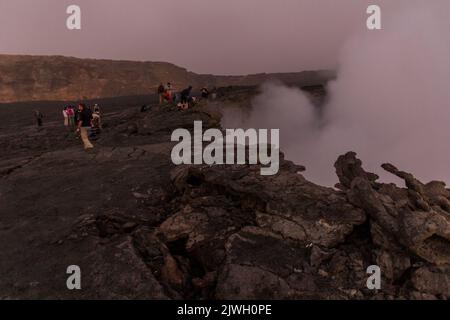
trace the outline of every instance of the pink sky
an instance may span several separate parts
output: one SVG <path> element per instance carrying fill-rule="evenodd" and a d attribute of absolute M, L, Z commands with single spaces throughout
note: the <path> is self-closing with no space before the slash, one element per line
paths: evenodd
<path fill-rule="evenodd" d="M 54 0 L 0 0 L 0 53 L 23 54 L 56 54 L 80 57 L 135 60 L 168 61 L 200 73 L 237 74 L 264 72 L 283 72 L 335 67 L 339 49 L 350 34 L 365 27 L 366 9 L 369 3 L 382 5 L 383 14 L 408 4 L 406 0 L 246 0 Z M 82 10 L 82 31 L 70 31 L 66 29 L 66 7 L 71 4 L 78 4 Z"/>

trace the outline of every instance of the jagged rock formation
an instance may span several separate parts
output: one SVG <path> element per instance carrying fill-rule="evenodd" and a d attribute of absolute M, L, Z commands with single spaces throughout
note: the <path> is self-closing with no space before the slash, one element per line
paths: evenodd
<path fill-rule="evenodd" d="M 34 56 L 0 55 L 0 103 L 21 101 L 62 100 L 62 101 L 153 94 L 160 82 L 166 83 L 171 81 L 179 91 L 189 85 L 196 87 L 209 86 L 221 87 L 226 86 L 258 85 L 270 79 L 277 79 L 289 84 L 303 86 L 325 82 L 334 76 L 332 72 L 325 71 L 276 74 L 259 74 L 243 76 L 221 76 L 197 74 L 172 64 L 163 62 L 140 62 L 85 59 L 57 56 Z"/>
<path fill-rule="evenodd" d="M 397 282 L 402 276 L 407 278 L 415 289 L 426 294 L 448 297 L 450 293 L 450 218 L 450 193 L 443 182 L 435 181 L 425 184 L 415 179 L 413 175 L 399 170 L 391 164 L 386 164 L 382 166 L 385 170 L 397 176 L 405 181 L 406 189 L 401 189 L 391 185 L 377 183 L 373 174 L 366 173 L 361 167 L 361 162 L 357 160 L 354 152 L 338 158 L 336 166 L 338 172 L 347 172 L 347 176 L 340 176 L 341 185 L 346 193 L 349 201 L 366 212 L 371 225 L 371 234 L 372 240 L 376 247 L 375 254 L 377 263 L 387 271 L 386 278 L 391 283 Z"/>
<path fill-rule="evenodd" d="M 85 153 L 73 135 L 62 128 L 61 121 L 48 119 L 41 131 L 33 127 L 3 130 L 0 139 L 0 146 L 6 156 L 0 161 L 0 215 L 0 273 L 8 276 L 0 277 L 0 298 L 100 298 L 203 299 L 448 299 L 450 295 L 450 193 L 441 182 L 423 183 L 387 163 L 383 168 L 405 180 L 406 188 L 377 182 L 375 174 L 366 172 L 354 153 L 343 154 L 335 164 L 340 183 L 336 188 L 322 187 L 306 180 L 301 173 L 306 169 L 281 157 L 280 173 L 272 177 L 260 176 L 259 167 L 250 165 L 222 166 L 195 165 L 174 167 L 170 159 L 170 134 L 176 127 L 192 128 L 194 120 L 202 120 L 205 127 L 218 127 L 221 119 L 200 106 L 182 113 L 167 107 L 153 106 L 148 113 L 140 113 L 137 109 L 109 110 L 105 117 L 106 127 L 93 153 Z M 83 276 L 83 290 L 75 292 L 66 290 L 66 267 L 72 264 L 80 265 Z M 373 291 L 366 287 L 367 267 L 376 264 L 382 269 L 382 289 Z"/>
<path fill-rule="evenodd" d="M 348 153 L 335 163 L 340 178 L 342 191 L 321 187 L 305 180 L 300 173 L 301 168 L 288 161 L 283 160 L 280 174 L 271 178 L 261 177 L 256 167 L 204 166 L 179 167 L 172 172 L 172 181 L 180 193 L 180 210 L 164 222 L 154 234 L 161 234 L 167 242 L 183 241 L 184 250 L 207 270 L 206 276 L 217 275 L 214 297 L 229 299 L 263 298 L 268 299 L 391 298 L 448 298 L 450 293 L 450 245 L 449 192 L 442 183 L 436 182 L 424 185 L 411 175 L 399 171 L 391 165 L 384 165 L 385 169 L 405 179 L 407 189 L 375 182 L 375 176 L 364 171 L 354 153 Z M 372 264 L 380 265 L 383 276 L 383 289 L 375 293 L 366 288 L 366 268 Z"/>

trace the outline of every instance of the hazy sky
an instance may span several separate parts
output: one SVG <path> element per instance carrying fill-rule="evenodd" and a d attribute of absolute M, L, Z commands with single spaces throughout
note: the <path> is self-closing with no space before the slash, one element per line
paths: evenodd
<path fill-rule="evenodd" d="M 336 80 L 329 83 L 327 101 L 320 113 L 301 90 L 267 83 L 260 94 L 253 102 L 254 107 L 251 113 L 240 108 L 224 113 L 223 128 L 280 128 L 281 148 L 288 159 L 306 166 L 305 175 L 313 181 L 330 186 L 338 182 L 333 165 L 338 156 L 349 151 L 357 152 L 367 170 L 379 174 L 384 181 L 399 181 L 379 167 L 387 161 L 403 170 L 411 172 L 422 181 L 441 180 L 450 185 L 450 146 L 449 142 L 450 132 L 450 36 L 450 21 L 447 16 L 450 11 L 450 0 L 423 1 L 409 0 L 409 6 L 385 15 L 383 31 L 362 31 L 354 35 L 343 47 L 338 56 L 339 64 Z"/>
<path fill-rule="evenodd" d="M 405 5 L 409 1 L 400 0 L 165 0 L 0 0 L 0 53 L 23 54 L 56 54 L 80 57 L 160 61 L 169 61 L 199 73 L 238 74 L 264 72 L 282 72 L 335 67 L 337 60 L 337 54 L 343 42 L 353 32 L 365 27 L 367 4 L 378 4 L 382 6 L 383 14 Z M 80 5 L 82 12 L 82 31 L 70 31 L 66 29 L 66 7 L 71 4 Z"/>

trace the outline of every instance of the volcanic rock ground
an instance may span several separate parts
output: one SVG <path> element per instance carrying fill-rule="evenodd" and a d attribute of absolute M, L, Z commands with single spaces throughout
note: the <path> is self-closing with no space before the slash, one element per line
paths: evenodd
<path fill-rule="evenodd" d="M 450 294 L 450 193 L 440 181 L 424 184 L 387 163 L 385 169 L 405 180 L 406 188 L 379 183 L 374 175 L 363 170 L 363 164 L 353 152 L 343 155 L 336 161 L 336 171 L 341 183 L 335 188 L 322 187 L 306 180 L 301 173 L 305 168 L 283 159 L 279 174 L 269 177 L 260 176 L 258 166 L 173 166 L 170 157 L 172 131 L 177 128 L 192 129 L 194 120 L 203 120 L 204 128 L 220 126 L 220 116 L 203 105 L 184 111 L 157 105 L 153 96 L 117 102 L 103 101 L 105 127 L 92 152 L 85 152 L 73 133 L 63 126 L 60 107 L 53 103 L 1 106 L 0 143 L 0 299 L 361 299 L 448 299 Z M 367 266 L 378 264 L 382 271 L 382 289 L 373 291 L 366 288 Z M 82 290 L 69 291 L 66 286 L 68 265 L 80 265 L 82 274 Z M 227 91 L 218 103 L 234 103 L 254 94 L 254 88 Z M 45 113 L 44 128 L 35 127 L 32 111 L 36 104 Z M 149 112 L 141 113 L 138 108 L 144 99 L 152 106 Z"/>

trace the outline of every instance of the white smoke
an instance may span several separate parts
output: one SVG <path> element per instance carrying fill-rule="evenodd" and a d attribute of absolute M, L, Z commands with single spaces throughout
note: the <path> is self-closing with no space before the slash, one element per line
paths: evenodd
<path fill-rule="evenodd" d="M 412 172 L 422 181 L 439 180 L 450 183 L 450 26 L 442 17 L 443 1 L 433 4 L 416 4 L 396 14 L 386 15 L 383 21 L 383 30 L 362 32 L 356 35 L 346 43 L 341 52 L 337 80 L 328 86 L 329 99 L 321 115 L 300 90 L 275 84 L 266 85 L 262 94 L 255 99 L 253 110 L 241 125 L 245 127 L 280 128 L 281 147 L 287 158 L 307 167 L 306 176 L 315 182 L 331 186 L 337 182 L 333 164 L 339 155 L 354 150 L 363 161 L 365 169 L 379 174 L 383 180 L 395 181 L 379 167 L 383 162 L 390 162 L 403 170 Z M 232 122 L 233 116 L 225 115 L 224 126 Z"/>

